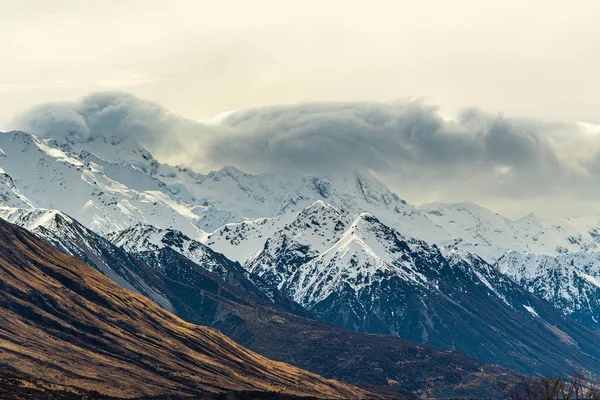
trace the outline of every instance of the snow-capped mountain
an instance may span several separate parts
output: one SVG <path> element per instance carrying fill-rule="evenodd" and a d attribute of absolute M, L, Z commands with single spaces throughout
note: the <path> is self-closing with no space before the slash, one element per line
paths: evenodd
<path fill-rule="evenodd" d="M 219 293 L 232 296 L 231 292 L 236 291 L 236 295 L 251 296 L 271 304 L 275 303 L 287 310 L 302 315 L 308 314 L 303 309 L 276 290 L 262 290 L 247 278 L 241 265 L 231 261 L 201 244 L 192 240 L 179 231 L 165 230 L 139 224 L 119 234 L 112 235 L 118 238 L 123 247 L 118 246 L 87 228 L 69 216 L 57 210 L 5 208 L 0 207 L 0 218 L 20 226 L 47 241 L 60 251 L 75 256 L 100 271 L 124 288 L 146 296 L 164 308 L 179 315 L 183 318 L 196 322 L 203 318 L 208 318 L 201 306 L 189 306 L 186 292 L 192 287 L 196 290 Z M 179 286 L 173 285 L 172 281 L 178 282 Z"/>
<path fill-rule="evenodd" d="M 418 237 L 443 245 L 453 245 L 476 253 L 492 263 L 508 251 L 514 250 L 553 255 L 569 252 L 588 251 L 596 251 L 600 249 L 600 217 L 562 218 L 551 218 L 543 219 L 532 213 L 515 221 L 511 220 L 478 205 L 466 202 L 457 204 L 433 203 L 424 205 L 418 208 L 425 214 L 437 225 L 443 227 L 450 236 L 450 240 L 437 241 L 423 236 Z"/>
<path fill-rule="evenodd" d="M 562 362 L 555 358 L 558 352 L 568 359 L 576 349 L 592 345 L 589 341 L 598 339 L 594 333 L 584 330 L 564 317 L 549 304 L 532 295 L 511 279 L 476 255 L 456 248 L 442 249 L 419 240 L 406 237 L 368 213 L 352 214 L 322 202 L 318 202 L 298 214 L 297 218 L 268 239 L 263 250 L 245 264 L 251 278 L 258 277 L 284 292 L 326 321 L 355 330 L 373 333 L 394 333 L 403 338 L 465 353 L 493 363 L 498 363 L 522 370 L 540 372 L 545 368 Z M 537 364 L 544 358 L 544 367 Z M 596 358 L 593 350 L 589 355 Z"/>
<path fill-rule="evenodd" d="M 201 241 L 216 251 L 224 254 L 230 259 L 243 263 L 263 248 L 266 240 L 296 218 L 297 213 L 293 212 L 289 212 L 272 218 L 260 218 L 252 220 L 248 220 L 237 223 L 229 223 L 202 238 Z"/>
<path fill-rule="evenodd" d="M 0 203 L 11 206 L 57 209 L 75 217 L 86 226 L 101 234 L 121 230 L 140 222 L 162 228 L 174 228 L 193 238 L 210 244 L 218 251 L 241 262 L 262 249 L 265 239 L 315 201 L 321 200 L 352 213 L 367 212 L 410 237 L 416 237 L 441 246 L 451 245 L 475 252 L 489 261 L 494 261 L 510 250 L 525 251 L 553 255 L 569 252 L 597 250 L 600 239 L 600 219 L 596 217 L 582 218 L 542 219 L 532 215 L 513 221 L 473 204 L 431 204 L 420 207 L 413 206 L 400 199 L 368 171 L 350 171 L 329 176 L 293 176 L 281 174 L 250 175 L 230 166 L 202 175 L 189 169 L 160 163 L 146 150 L 130 138 L 95 137 L 86 141 L 42 139 L 22 132 L 0 133 Z"/>
<path fill-rule="evenodd" d="M 99 269 L 98 265 L 108 265 L 128 280 L 131 272 L 153 291 L 143 293 L 156 301 L 167 299 L 161 305 L 188 322 L 215 327 L 234 340 L 262 354 L 340 379 L 363 384 L 383 386 L 386 394 L 404 398 L 403 387 L 448 396 L 456 390 L 456 394 L 489 397 L 503 392 L 503 384 L 514 379 L 517 373 L 487 364 L 460 354 L 404 341 L 393 336 L 381 337 L 351 332 L 317 320 L 298 305 L 281 296 L 274 301 L 255 295 L 256 287 L 246 279 L 248 286 L 238 285 L 233 287 L 168 247 L 135 255 L 151 255 L 151 260 L 159 263 L 160 269 L 146 265 L 62 213 L 51 210 L 11 210 L 2 210 L 2 215 L 31 229 L 63 251 L 74 255 Z M 436 370 L 436 383 L 431 383 L 423 371 Z M 364 364 L 375 366 L 375 372 L 357 367 Z M 397 360 L 403 360 L 410 366 L 399 364 Z M 187 271 L 194 271 L 192 281 Z M 152 297 L 153 292 L 161 297 Z"/>
<path fill-rule="evenodd" d="M 60 143 L 54 140 L 50 141 L 59 145 L 61 150 L 77 156 L 100 167 L 108 177 L 122 183 L 128 188 L 139 191 L 154 190 L 157 181 L 161 182 L 161 191 L 190 206 L 194 214 L 194 223 L 206 231 L 212 231 L 228 223 L 267 217 L 275 217 L 287 212 L 299 211 L 320 199 L 352 211 L 378 210 L 382 213 L 411 215 L 415 209 L 392 192 L 369 172 L 357 170 L 330 176 L 292 176 L 280 174 L 247 174 L 230 165 L 204 175 L 185 168 L 163 164 L 155 160 L 151 154 L 131 138 L 96 136 L 86 140 L 76 140 L 76 136 L 66 136 Z M 428 219 L 417 214 L 414 218 L 419 222 L 421 231 L 437 231 Z M 147 176 L 142 177 L 132 170 Z"/>
<path fill-rule="evenodd" d="M 544 255 L 511 251 L 498 260 L 497 266 L 501 272 L 511 277 L 531 292 L 548 301 L 561 311 L 589 328 L 600 331 L 600 253 L 587 253 L 583 252 L 563 254 L 556 256 Z"/>
<path fill-rule="evenodd" d="M 160 229 L 149 225 L 137 224 L 120 232 L 112 233 L 108 237 L 113 244 L 123 249 L 133 256 L 158 270 L 168 278 L 192 287 L 202 287 L 206 280 L 206 272 L 213 274 L 223 282 L 245 293 L 276 304 L 286 309 L 303 314 L 307 312 L 280 292 L 259 280 L 252 281 L 247 278 L 246 273 L 242 265 L 227 258 L 201 243 L 190 238 L 181 232 L 173 229 Z"/>
<path fill-rule="evenodd" d="M 190 238 L 181 232 L 173 229 L 162 229 L 149 225 L 139 223 L 122 231 L 109 234 L 107 238 L 117 246 L 124 248 L 128 253 L 137 254 L 145 252 L 155 252 L 165 248 L 170 248 L 206 270 L 213 273 L 222 279 L 227 281 L 227 276 L 233 271 L 239 272 L 243 270 L 239 264 L 232 262 L 220 254 L 215 252 L 205 245 Z"/>
<path fill-rule="evenodd" d="M 597 217 L 542 219 L 532 214 L 519 220 L 513 221 L 471 203 L 451 204 L 439 203 L 416 207 L 406 203 L 368 172 L 355 171 L 330 177 L 307 176 L 303 177 L 274 174 L 250 175 L 229 166 L 205 175 L 187 169 L 161 164 L 133 140 L 98 137 L 82 142 L 41 139 L 23 132 L 0 133 L 0 204 L 13 207 L 57 209 L 73 216 L 87 227 L 103 235 L 142 223 L 163 229 L 174 228 L 241 263 L 261 252 L 267 240 L 289 223 L 304 209 L 315 201 L 323 201 L 354 214 L 366 212 L 408 237 L 415 237 L 440 246 L 452 246 L 476 253 L 489 261 L 495 261 L 508 251 L 529 252 L 553 256 L 597 251 L 600 238 L 600 223 Z M 201 228 L 214 232 L 207 234 Z"/>
<path fill-rule="evenodd" d="M 352 211 L 377 210 L 382 214 L 396 215 L 401 214 L 417 222 L 406 225 L 409 231 L 414 224 L 420 232 L 438 231 L 427 217 L 423 217 L 370 174 L 363 171 L 353 171 L 348 174 L 331 177 L 306 176 L 302 177 L 277 174 L 249 175 L 229 166 L 203 175 L 187 169 L 158 163 L 149 152 L 130 140 L 117 140 L 101 137 L 84 142 L 64 141 L 60 143 L 52 139 L 41 139 L 23 132 L 7 132 L 0 134 L 0 167 L 13 183 L 9 190 L 13 199 L 19 198 L 37 208 L 59 209 L 75 217 L 87 226 L 102 234 L 123 229 L 138 222 L 148 223 L 162 228 L 175 227 L 193 237 L 202 237 L 202 232 L 197 228 L 212 231 L 228 223 L 267 217 L 275 217 L 287 212 L 298 212 L 316 200 L 325 199 L 331 203 Z M 13 202 L 7 205 L 24 206 Z"/>
<path fill-rule="evenodd" d="M 14 187 L 20 194 L 22 201 L 37 208 L 58 209 L 74 217 L 88 227 L 99 233 L 105 233 L 125 228 L 141 221 L 152 223 L 161 226 L 175 226 L 191 235 L 200 235 L 200 230 L 192 223 L 196 217 L 191 208 L 169 194 L 164 184 L 128 165 L 112 164 L 107 162 L 100 164 L 97 158 L 88 159 L 72 152 L 52 140 L 43 140 L 23 132 L 0 133 L 0 148 L 5 156 L 0 159 L 0 166 L 11 179 Z"/>
<path fill-rule="evenodd" d="M 224 279 L 230 287 L 294 308 L 279 289 L 328 322 L 367 332 L 394 333 L 404 338 L 458 351 L 525 371 L 544 372 L 533 360 L 544 359 L 544 368 L 556 370 L 565 359 L 579 358 L 586 365 L 595 357 L 592 333 L 570 325 L 559 312 L 464 248 L 493 260 L 507 250 L 533 250 L 553 255 L 595 248 L 597 224 L 593 219 L 550 222 L 532 216 L 513 222 L 474 205 L 430 205 L 419 208 L 406 203 L 368 172 L 356 171 L 325 177 L 272 174 L 251 175 L 229 167 L 203 175 L 184 168 L 161 164 L 135 142 L 98 138 L 82 142 L 63 142 L 35 137 L 21 132 L 0 133 L 2 179 L 1 203 L 21 207 L 23 216 L 5 215 L 32 230 L 102 270 L 111 271 L 137 291 L 185 314 L 187 301 L 170 287 L 168 281 L 178 282 L 177 290 L 221 290 L 212 273 Z M 82 221 L 84 230 L 62 229 L 58 239 L 50 234 L 63 214 L 36 214 L 36 208 L 57 209 Z M 118 246 L 97 239 L 78 241 L 94 232 L 109 236 Z M 114 250 L 134 261 L 106 260 L 109 270 L 101 265 Z M 524 329 L 540 339 L 536 341 L 520 333 Z M 246 270 L 224 256 L 245 263 Z M 434 244 L 452 247 L 446 251 Z"/>
<path fill-rule="evenodd" d="M 405 204 L 403 211 L 399 212 L 385 208 L 375 207 L 363 202 L 360 206 L 355 203 L 349 208 L 334 202 L 316 198 L 351 212 L 367 212 L 375 216 L 387 225 L 395 228 L 407 236 L 414 237 L 443 246 L 453 246 L 476 253 L 489 262 L 494 262 L 508 251 L 514 250 L 552 255 L 584 251 L 591 252 L 600 250 L 600 217 L 558 218 L 540 218 L 533 213 L 514 221 L 473 203 L 434 203 L 416 207 Z M 290 211 L 278 216 L 228 224 L 205 237 L 203 241 L 229 257 L 242 262 L 262 249 L 267 238 L 290 221 L 297 212 Z"/>

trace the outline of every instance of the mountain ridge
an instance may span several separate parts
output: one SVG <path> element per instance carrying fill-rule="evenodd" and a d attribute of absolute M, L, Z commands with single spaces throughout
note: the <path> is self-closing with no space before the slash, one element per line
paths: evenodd
<path fill-rule="evenodd" d="M 471 203 L 411 205 L 392 192 L 369 171 L 356 170 L 324 176 L 298 176 L 278 174 L 247 174 L 230 165 L 203 175 L 187 168 L 162 164 L 155 159 L 150 152 L 132 138 L 115 140 L 99 136 L 87 141 L 59 141 L 55 139 L 41 139 L 23 132 L 0 132 L 0 167 L 6 175 L 0 200 L 11 198 L 10 206 L 60 209 L 101 234 L 122 230 L 139 222 L 150 224 L 164 229 L 175 228 L 205 243 L 227 224 L 242 224 L 261 218 L 274 219 L 299 212 L 318 199 L 355 213 L 368 212 L 407 235 L 443 246 L 457 246 L 477 253 L 489 262 L 494 262 L 510 249 L 552 255 L 581 251 L 598 251 L 600 242 L 600 217 L 562 218 L 547 219 L 531 216 L 513 221 Z M 39 180 L 57 189 L 41 191 Z M 28 161 L 26 169 L 20 164 L 24 156 Z M 248 257 L 253 254 L 249 249 L 242 255 Z M 246 260 L 230 256 L 241 263 Z M 223 253 L 228 247 L 218 247 Z"/>
<path fill-rule="evenodd" d="M 283 298 L 275 302 L 257 297 L 255 292 L 244 285 L 234 287 L 167 246 L 133 255 L 155 266 L 149 267 L 130 256 L 122 256 L 123 251 L 109 242 L 109 247 L 98 253 L 107 258 L 105 262 L 96 264 L 112 264 L 114 271 L 160 305 L 166 307 L 160 300 L 166 299 L 171 310 L 188 322 L 216 327 L 237 342 L 263 355 L 307 369 L 325 376 L 359 384 L 380 392 L 402 398 L 408 396 L 402 388 L 440 398 L 498 397 L 517 377 L 514 373 L 499 367 L 491 366 L 459 354 L 403 341 L 397 337 L 368 335 L 352 332 L 321 322 L 307 312 L 290 306 Z M 44 236 L 84 258 L 96 246 L 102 247 L 108 242 L 71 219 L 60 219 L 75 225 L 67 229 L 63 227 L 51 233 L 44 230 Z M 435 386 L 431 382 L 432 371 L 436 371 Z M 188 271 L 194 271 L 194 279 L 190 280 Z M 58 229 L 59 225 L 48 224 L 48 228 Z M 21 223 L 27 222 L 27 218 L 15 219 Z M 137 279 L 143 280 L 144 285 L 136 284 Z M 71 232 L 84 230 L 76 236 Z M 327 352 L 331 357 L 322 357 Z M 161 297 L 152 296 L 160 292 Z"/>
<path fill-rule="evenodd" d="M 555 371 L 570 372 L 565 360 L 578 359 L 586 364 L 585 368 L 593 369 L 600 357 L 600 348 L 595 343 L 599 335 L 583 328 L 566 318 L 549 303 L 536 297 L 477 255 L 457 248 L 440 248 L 420 240 L 406 237 L 368 213 L 353 215 L 338 211 L 322 203 L 316 203 L 267 240 L 263 250 L 245 264 L 251 278 L 257 276 L 288 295 L 327 322 L 362 332 L 395 334 L 406 339 L 458 351 L 491 363 L 497 363 L 525 373 L 551 373 Z M 533 331 L 537 339 L 532 341 Z"/>

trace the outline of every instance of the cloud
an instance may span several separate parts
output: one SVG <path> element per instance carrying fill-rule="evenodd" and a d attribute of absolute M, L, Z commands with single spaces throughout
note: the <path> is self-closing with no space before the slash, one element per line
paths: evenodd
<path fill-rule="evenodd" d="M 499 115 L 491 115 L 477 109 L 469 109 L 462 112 L 456 120 L 446 120 L 439 115 L 437 108 L 418 102 L 390 103 L 352 103 L 312 104 L 261 108 L 237 112 L 222 121 L 236 133 L 212 142 L 210 154 L 226 162 L 262 170 L 282 170 L 311 172 L 344 170 L 355 166 L 373 169 L 385 175 L 400 175 L 417 180 L 423 175 L 435 175 L 440 179 L 450 179 L 458 173 L 472 175 L 503 170 L 505 175 L 518 174 L 526 175 L 556 173 L 570 174 L 568 169 L 562 167 L 552 143 L 553 136 L 564 130 L 577 134 L 577 125 L 570 123 L 553 123 L 505 118 Z"/>
<path fill-rule="evenodd" d="M 509 208 L 519 213 L 546 208 L 547 213 L 560 208 L 573 210 L 576 204 L 585 204 L 585 209 L 600 213 L 596 200 L 600 194 L 600 131 L 597 126 L 571 122 L 556 122 L 514 118 L 488 113 L 476 108 L 465 109 L 454 119 L 443 118 L 436 107 L 419 101 L 387 103 L 321 103 L 263 107 L 232 112 L 204 124 L 171 113 L 158 105 L 127 94 L 111 92 L 92 94 L 77 102 L 41 105 L 30 110 L 15 120 L 18 128 L 40 135 L 71 140 L 87 140 L 101 135 L 116 138 L 133 137 L 148 148 L 162 161 L 185 164 L 201 171 L 226 165 L 233 165 L 250 172 L 282 172 L 308 174 L 334 174 L 358 168 L 370 169 L 402 196 L 413 202 L 471 200 L 499 208 Z"/>
<path fill-rule="evenodd" d="M 99 136 L 118 137 L 154 138 L 159 136 L 160 132 L 169 129 L 178 128 L 180 120 L 156 104 L 136 98 L 132 95 L 115 92 L 103 92 L 88 95 L 78 102 L 50 103 L 36 106 L 18 117 L 14 123 L 19 128 L 43 136 L 72 141 L 85 141 Z"/>
<path fill-rule="evenodd" d="M 130 137 L 148 148 L 158 157 L 167 162 L 171 162 L 188 164 L 192 162 L 198 163 L 203 156 L 202 145 L 216 128 L 208 126 L 172 113 L 156 103 L 140 99 L 130 94 L 121 92 L 99 92 L 87 95 L 79 101 L 43 104 L 34 107 L 15 118 L 10 125 L 12 129 L 18 129 L 44 137 L 48 137 L 67 142 L 82 142 L 101 137 L 109 138 L 113 143 Z"/>
<path fill-rule="evenodd" d="M 549 121 L 506 117 L 498 114 L 491 114 L 476 108 L 465 109 L 454 119 L 443 118 L 437 108 L 419 101 L 391 103 L 328 103 L 267 107 L 234 112 L 221 122 L 235 133 L 223 136 L 207 144 L 210 148 L 207 153 L 224 163 L 256 171 L 284 171 L 308 173 L 335 173 L 359 167 L 371 169 L 402 196 L 416 202 L 473 200 L 499 209 L 510 208 L 514 215 L 536 210 L 546 214 L 557 212 L 600 212 L 596 201 L 600 193 L 600 138 L 598 127 L 575 122 Z"/>

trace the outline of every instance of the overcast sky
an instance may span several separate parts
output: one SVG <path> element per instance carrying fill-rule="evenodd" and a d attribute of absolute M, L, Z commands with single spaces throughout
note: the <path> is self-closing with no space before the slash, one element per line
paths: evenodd
<path fill-rule="evenodd" d="M 76 124 L 85 134 L 109 125 L 137 135 L 141 127 L 151 132 L 144 135 L 164 160 L 183 162 L 202 170 L 227 162 L 256 172 L 287 169 L 312 173 L 357 165 L 374 170 L 402 196 L 413 202 L 473 200 L 513 215 L 537 210 L 547 214 L 600 213 L 600 141 L 595 123 L 600 122 L 600 1 L 427 0 L 414 1 L 302 1 L 260 0 L 249 1 L 69 0 L 0 0 L 0 128 L 28 127 L 42 134 Z M 110 112 L 99 116 L 94 107 L 111 103 L 117 110 L 135 113 L 126 123 Z M 217 128 L 192 122 L 239 109 Z M 133 93 L 137 98 L 121 94 L 84 96 L 106 90 Z M 29 107 L 42 103 L 54 104 L 42 109 Z"/>
<path fill-rule="evenodd" d="M 175 112 L 194 118 L 210 117 L 224 111 L 259 105 L 313 101 L 383 101 L 413 97 L 430 97 L 449 115 L 464 107 L 475 106 L 493 112 L 537 118 L 599 120 L 600 91 L 600 2 L 593 0 L 556 1 L 552 0 L 424 0 L 416 1 L 288 0 L 220 1 L 185 0 L 0 0 L 1 67 L 0 72 L 0 112 L 4 118 L 34 103 L 73 99 L 98 90 L 124 90 L 160 103 Z"/>

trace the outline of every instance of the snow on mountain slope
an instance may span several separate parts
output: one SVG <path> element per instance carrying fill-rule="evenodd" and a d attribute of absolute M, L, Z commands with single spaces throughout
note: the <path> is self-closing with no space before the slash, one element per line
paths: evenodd
<path fill-rule="evenodd" d="M 124 288 L 146 296 L 164 308 L 187 320 L 198 323 L 206 318 L 212 322 L 225 322 L 222 315 L 215 315 L 214 300 L 201 300 L 207 295 L 217 294 L 230 300 L 245 301 L 260 301 L 269 305 L 274 303 L 298 315 L 308 315 L 306 311 L 281 293 L 262 289 L 248 279 L 241 266 L 206 248 L 202 258 L 194 247 L 203 245 L 193 242 L 179 231 L 165 232 L 166 242 L 171 243 L 189 241 L 185 247 L 187 254 L 195 257 L 195 263 L 169 247 L 158 248 L 155 244 L 146 249 L 136 245 L 135 254 L 131 254 L 85 227 L 67 215 L 56 210 L 34 209 L 0 208 L 0 218 L 16 224 L 28 230 L 37 236 L 47 241 L 59 250 L 76 257 L 100 271 Z M 211 270 L 223 272 L 220 277 L 210 272 L 206 266 L 212 266 Z M 152 228 L 154 235 L 158 237 L 158 229 Z"/>
<path fill-rule="evenodd" d="M 171 248 L 194 263 L 225 280 L 231 269 L 241 270 L 241 268 L 221 255 L 215 252 L 203 244 L 190 238 L 181 232 L 173 229 L 162 229 L 154 227 L 150 225 L 137 224 L 120 232 L 116 232 L 108 235 L 108 239 L 116 245 L 123 248 L 127 251 L 134 254 L 150 251 L 156 251 L 165 248 Z"/>
<path fill-rule="evenodd" d="M 442 203 L 428 204 L 418 208 L 406 205 L 402 211 L 398 212 L 353 201 L 339 201 L 340 204 L 351 204 L 350 210 L 355 213 L 373 210 L 372 214 L 388 225 L 397 229 L 407 236 L 416 237 L 441 246 L 453 246 L 475 253 L 492 263 L 509 250 L 529 251 L 541 254 L 555 255 L 568 252 L 589 251 L 596 251 L 600 249 L 600 219 L 596 217 L 542 219 L 532 214 L 515 221 L 503 217 L 484 208 L 471 203 L 447 204 Z M 202 241 L 231 258 L 242 262 L 263 248 L 267 238 L 297 215 L 297 211 L 290 211 L 280 216 L 228 224 L 205 237 Z"/>
<path fill-rule="evenodd" d="M 17 207 L 34 207 L 31 203 L 26 197 L 21 194 L 14 184 L 12 177 L 5 173 L 1 167 L 0 170 L 0 206 Z"/>
<path fill-rule="evenodd" d="M 584 252 L 564 254 L 553 256 L 511 251 L 498 260 L 497 266 L 501 272 L 514 279 L 529 291 L 547 300 L 564 313 L 591 329 L 600 330 L 600 253 L 588 253 Z"/>
<path fill-rule="evenodd" d="M 76 141 L 69 136 L 60 142 L 52 139 L 39 139 L 21 132 L 3 133 L 0 145 L 9 159 L 0 160 L 0 166 L 20 184 L 28 186 L 39 176 L 29 176 L 18 169 L 10 159 L 20 153 L 20 165 L 37 164 L 39 157 L 33 154 L 38 150 L 45 152 L 44 162 L 50 166 L 58 162 L 88 171 L 86 175 L 101 175 L 105 181 L 101 191 L 109 197 L 105 201 L 114 205 L 114 192 L 120 192 L 116 197 L 132 192 L 130 197 L 146 197 L 150 203 L 162 203 L 183 216 L 183 220 L 175 218 L 176 223 L 184 225 L 191 223 L 207 231 L 213 231 L 228 223 L 234 223 L 256 218 L 275 217 L 287 212 L 298 212 L 316 200 L 324 200 L 354 212 L 367 211 L 396 216 L 401 213 L 405 219 L 415 219 L 414 223 L 407 224 L 407 229 L 416 225 L 419 231 L 434 232 L 440 231 L 426 217 L 414 212 L 414 208 L 399 198 L 367 171 L 355 171 L 330 177 L 307 176 L 303 177 L 278 174 L 250 175 L 229 166 L 203 175 L 186 168 L 161 164 L 131 138 L 94 137 L 85 141 Z M 149 220 L 149 215 L 159 214 L 154 209 L 128 219 L 129 214 L 135 214 L 139 206 L 117 201 L 117 205 L 126 209 L 120 218 L 107 212 L 92 198 L 93 203 L 86 205 L 87 215 L 70 206 L 66 211 L 94 229 L 103 232 L 109 232 L 120 219 L 126 220 L 126 226 L 116 227 L 122 229 L 130 225 L 132 219 L 163 227 L 172 226 L 173 217 L 169 221 Z M 57 199 L 51 196 L 45 205 L 36 199 L 32 200 L 36 207 L 59 208 Z M 70 189 L 75 177 L 59 175 L 66 189 Z M 19 135 L 24 142 L 18 150 L 8 139 Z M 193 230 L 188 226 L 180 229 L 193 236 Z M 30 192 L 20 188 L 27 197 Z M 25 151 L 24 146 L 34 149 Z M 99 176 L 93 176 L 99 181 Z"/>
<path fill-rule="evenodd" d="M 201 287 L 206 284 L 207 271 L 214 274 L 215 278 L 245 293 L 276 304 L 294 312 L 302 314 L 307 313 L 304 309 L 276 290 L 258 280 L 252 281 L 248 279 L 246 272 L 240 264 L 230 260 L 223 255 L 214 251 L 200 242 L 191 239 L 179 231 L 171 229 L 164 230 L 148 225 L 138 224 L 123 231 L 110 234 L 109 238 L 115 245 L 155 268 L 167 277 L 190 287 Z"/>
<path fill-rule="evenodd" d="M 3 151 L 4 156 L 0 158 L 0 166 L 12 179 L 13 185 L 27 205 L 39 208 L 58 209 L 75 217 L 85 225 L 97 232 L 102 233 L 123 229 L 140 221 L 166 227 L 175 226 L 192 236 L 200 236 L 201 232 L 193 223 L 196 216 L 190 206 L 183 203 L 169 193 L 161 182 L 141 172 L 126 164 L 121 165 L 105 162 L 99 163 L 97 159 L 87 160 L 52 140 L 43 140 L 23 132 L 0 133 L 0 147 Z"/>
<path fill-rule="evenodd" d="M 238 262 L 243 263 L 263 248 L 266 240 L 288 223 L 296 219 L 297 213 L 293 212 L 289 212 L 279 216 L 270 218 L 260 218 L 253 220 L 249 220 L 237 223 L 230 223 L 201 238 L 201 242 L 218 252 L 222 253 L 230 259 Z"/>
<path fill-rule="evenodd" d="M 367 211 L 406 225 L 408 231 L 422 232 L 434 237 L 447 238 L 447 234 L 441 228 L 434 226 L 431 221 L 393 193 L 375 177 L 368 172 L 358 170 L 330 176 L 294 176 L 279 174 L 263 174 L 255 175 L 247 174 L 233 167 L 225 167 L 218 171 L 213 171 L 205 175 L 195 173 L 189 170 L 180 168 L 163 173 L 161 166 L 158 177 L 173 191 L 179 192 L 183 199 L 199 206 L 212 206 L 222 214 L 221 222 L 233 223 L 260 218 L 270 218 L 292 212 L 299 212 L 318 199 L 353 212 Z M 223 225 L 200 223 L 200 227 L 205 230 L 212 231 Z M 231 214 L 226 215 L 225 210 Z"/>
<path fill-rule="evenodd" d="M 132 138 L 98 136 L 85 141 L 67 141 L 62 144 L 71 151 L 76 153 L 83 154 L 88 153 L 108 163 L 122 165 L 124 164 L 151 176 L 157 172 L 160 165 L 149 152 L 142 147 Z"/>
<path fill-rule="evenodd" d="M 600 217 L 596 216 L 575 217 L 567 218 L 548 218 L 542 219 L 533 214 L 529 215 L 515 221 L 514 226 L 518 235 L 528 241 L 529 251 L 541 254 L 563 254 L 569 252 L 578 252 L 582 251 L 591 252 L 600 250 Z"/>
<path fill-rule="evenodd" d="M 450 236 L 451 240 L 432 240 L 424 235 L 418 237 L 443 245 L 453 245 L 474 252 L 491 262 L 496 260 L 508 251 L 515 250 L 553 255 L 566 252 L 589 251 L 597 251 L 600 247 L 600 218 L 596 217 L 578 218 L 555 218 L 543 219 L 532 214 L 517 220 L 513 221 L 480 206 L 470 203 L 447 204 L 443 203 L 433 203 L 424 205 L 418 208 L 439 226 L 443 226 Z"/>
<path fill-rule="evenodd" d="M 388 225 L 397 229 L 407 236 L 416 237 L 441 246 L 454 246 L 476 253 L 492 263 L 509 250 L 531 251 L 536 253 L 553 255 L 568 252 L 600 250 L 600 217 L 542 219 L 532 214 L 515 221 L 506 218 L 489 210 L 471 203 L 448 204 L 436 203 L 415 207 L 400 199 L 369 173 L 355 171 L 348 175 L 325 178 L 309 177 L 295 178 L 278 175 L 250 175 L 230 167 L 200 177 L 196 184 L 195 195 L 203 198 L 220 209 L 233 210 L 231 215 L 268 218 L 229 224 L 213 232 L 203 240 L 228 256 L 241 262 L 262 249 L 265 241 L 293 215 L 316 200 L 321 200 L 352 213 L 368 212 Z"/>
<path fill-rule="evenodd" d="M 600 250 L 600 218 L 541 219 L 533 215 L 513 221 L 473 204 L 431 204 L 416 208 L 402 200 L 369 172 L 357 170 L 328 177 L 269 174 L 250 175 L 229 166 L 203 175 L 186 168 L 161 164 L 131 138 L 96 137 L 82 142 L 42 140 L 22 132 L 0 133 L 0 166 L 6 175 L 0 175 L 0 202 L 8 206 L 60 209 L 101 234 L 124 229 L 139 222 L 163 228 L 176 228 L 192 238 L 208 243 L 218 251 L 241 262 L 262 249 L 267 238 L 299 212 L 318 199 L 353 213 L 367 212 L 410 237 L 416 237 L 441 246 L 454 246 L 475 252 L 491 262 L 511 249 L 553 255 L 568 252 Z"/>
<path fill-rule="evenodd" d="M 268 239 L 263 250 L 248 261 L 245 266 L 249 273 L 272 283 L 309 309 L 332 294 L 341 291 L 346 286 L 357 292 L 377 279 L 387 276 L 395 275 L 420 286 L 428 286 L 428 279 L 419 272 L 404 252 L 410 252 L 409 240 L 391 228 L 383 224 L 376 218 L 368 213 L 352 214 L 321 201 L 317 201 L 297 215 L 295 220 L 285 226 Z M 419 252 L 430 252 L 423 248 L 419 248 Z M 413 240 L 417 246 L 423 242 Z"/>
<path fill-rule="evenodd" d="M 297 218 L 268 239 L 263 250 L 245 264 L 252 279 L 257 278 L 281 290 L 324 320 L 350 329 L 374 333 L 394 333 L 406 339 L 457 351 L 524 371 L 541 371 L 553 364 L 555 369 L 566 360 L 581 357 L 580 348 L 594 359 L 600 349 L 589 340 L 597 340 L 593 333 L 566 319 L 549 304 L 533 295 L 477 255 L 455 248 L 442 249 L 419 240 L 406 237 L 368 213 L 350 214 L 320 201 L 298 214 Z"/>

